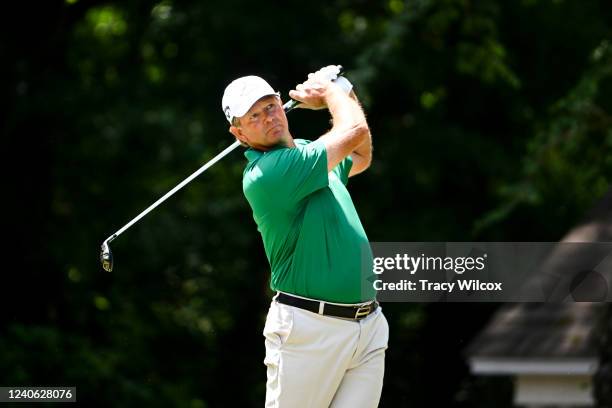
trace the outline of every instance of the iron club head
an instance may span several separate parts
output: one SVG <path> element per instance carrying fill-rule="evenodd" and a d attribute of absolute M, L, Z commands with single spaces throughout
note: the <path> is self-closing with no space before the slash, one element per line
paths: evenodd
<path fill-rule="evenodd" d="M 112 253 L 108 244 L 107 241 L 104 241 L 101 246 L 100 259 L 103 269 L 107 271 L 107 272 L 111 272 L 113 268 L 113 260 Z"/>

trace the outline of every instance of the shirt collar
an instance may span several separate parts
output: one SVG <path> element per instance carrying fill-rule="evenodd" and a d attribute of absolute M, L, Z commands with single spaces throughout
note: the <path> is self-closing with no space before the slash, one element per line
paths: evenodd
<path fill-rule="evenodd" d="M 251 162 L 260 158 L 261 156 L 267 152 L 277 150 L 279 149 L 286 148 L 285 146 L 277 145 L 268 150 L 269 151 L 263 151 L 255 149 L 251 147 L 248 148 L 244 153 L 245 157 L 247 158 L 249 162 Z M 294 142 L 297 146 L 308 143 L 304 140 L 300 139 L 294 139 Z"/>
<path fill-rule="evenodd" d="M 262 156 L 264 152 L 262 151 L 256 150 L 252 148 L 248 148 L 244 153 L 245 156 L 248 160 L 250 162 L 255 160 Z"/>

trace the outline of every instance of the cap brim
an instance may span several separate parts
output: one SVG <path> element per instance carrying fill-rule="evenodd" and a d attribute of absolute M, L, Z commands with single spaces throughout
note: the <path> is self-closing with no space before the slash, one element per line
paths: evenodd
<path fill-rule="evenodd" d="M 245 115 L 251 108 L 251 107 L 261 99 L 265 97 L 275 95 L 273 96 L 281 97 L 279 92 L 272 93 L 266 94 L 252 98 L 244 99 L 240 105 L 236 107 L 232 110 L 233 117 L 241 117 Z"/>

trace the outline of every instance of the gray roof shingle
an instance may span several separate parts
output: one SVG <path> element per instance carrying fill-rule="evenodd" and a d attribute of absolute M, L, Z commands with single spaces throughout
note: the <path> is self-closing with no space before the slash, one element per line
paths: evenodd
<path fill-rule="evenodd" d="M 504 304 L 494 315 L 488 324 L 470 344 L 464 352 L 470 358 L 563 359 L 596 357 L 597 353 L 597 341 L 595 328 L 604 304 L 589 302 L 568 302 L 566 303 L 516 303 Z M 612 191 L 611 189 L 589 213 L 584 221 L 569 232 L 560 242 L 612 242 Z M 580 262 L 580 257 L 587 264 L 592 254 L 587 251 L 577 253 L 557 254 L 553 262 L 548 262 L 548 266 L 567 262 Z M 612 267 L 603 267 L 601 273 L 609 288 L 612 281 Z"/>

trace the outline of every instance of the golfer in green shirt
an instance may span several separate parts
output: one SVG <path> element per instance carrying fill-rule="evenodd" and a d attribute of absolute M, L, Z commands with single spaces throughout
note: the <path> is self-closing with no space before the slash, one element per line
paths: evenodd
<path fill-rule="evenodd" d="M 349 178 L 366 170 L 370 166 L 372 151 L 371 135 L 363 112 L 354 93 L 349 94 L 318 71 L 288 94 L 302 104 L 298 107 L 309 109 L 328 109 L 332 118 L 332 129 L 314 141 L 292 138 L 280 97 L 264 79 L 254 76 L 241 77 L 228 85 L 221 104 L 230 124 L 229 131 L 244 145 L 249 147 L 245 154 L 248 160 L 243 176 L 243 191 L 251 207 L 271 268 L 271 288 L 277 292 L 270 306 L 264 330 L 267 373 L 266 407 L 294 408 L 299 407 L 377 407 L 381 394 L 384 371 L 384 357 L 388 339 L 388 326 L 371 285 L 372 256 L 367 237 L 346 187 Z"/>

